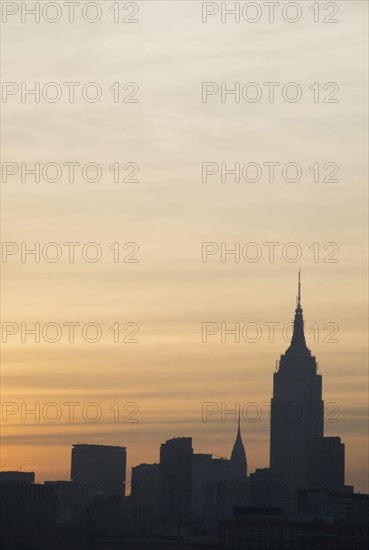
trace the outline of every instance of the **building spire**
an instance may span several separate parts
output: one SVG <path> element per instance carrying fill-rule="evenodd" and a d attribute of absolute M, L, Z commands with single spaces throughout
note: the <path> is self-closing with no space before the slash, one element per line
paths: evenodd
<path fill-rule="evenodd" d="M 304 331 L 303 311 L 301 305 L 301 267 L 298 274 L 298 293 L 296 301 L 296 305 L 294 322 L 293 327 L 293 333 L 290 345 L 285 354 L 311 355 L 311 351 L 307 348 Z"/>
<path fill-rule="evenodd" d="M 241 435 L 240 418 L 240 412 L 239 410 L 238 421 L 238 427 L 236 439 L 232 450 L 230 462 L 231 462 L 232 477 L 237 478 L 242 478 L 247 477 L 247 462 L 245 449 L 243 444 Z"/>
<path fill-rule="evenodd" d="M 301 268 L 299 268 L 298 279 L 298 289 L 297 304 L 297 308 L 301 309 Z"/>

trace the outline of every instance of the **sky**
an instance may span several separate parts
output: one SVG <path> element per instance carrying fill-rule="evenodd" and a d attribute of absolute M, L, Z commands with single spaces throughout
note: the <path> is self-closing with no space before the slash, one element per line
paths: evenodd
<path fill-rule="evenodd" d="M 360 1 L 338 1 L 336 14 L 323 2 L 319 13 L 312 11 L 313 1 L 298 2 L 300 19 L 293 24 L 294 12 L 281 1 L 272 23 L 264 3 L 257 14 L 250 7 L 238 24 L 230 15 L 222 22 L 222 2 L 164 1 L 118 2 L 102 1 L 87 9 L 86 2 L 77 2 L 73 23 L 64 4 L 55 1 L 61 11 L 41 11 L 39 23 L 16 2 L 2 2 L 2 367 L 2 428 L 1 469 L 35 470 L 36 480 L 69 479 L 71 444 L 82 442 L 127 446 L 129 468 L 140 463 L 159 461 L 159 444 L 174 436 L 192 436 L 194 450 L 229 457 L 236 434 L 235 416 L 229 413 L 238 402 L 243 410 L 242 431 L 250 471 L 269 465 L 269 408 L 276 362 L 288 346 L 288 324 L 293 320 L 299 266 L 302 272 L 302 294 L 307 342 L 323 376 L 323 395 L 327 408 L 325 435 L 340 435 L 346 446 L 346 482 L 368 493 L 367 231 L 367 3 Z M 239 325 L 240 341 L 221 332 Z M 222 92 L 240 86 L 240 101 L 230 94 L 222 96 Z M 221 171 L 234 168 L 240 165 L 240 180 Z M 23 92 L 40 85 L 40 100 Z M 38 183 L 29 171 L 37 162 L 41 169 Z M 39 325 L 40 341 L 25 330 Z M 274 101 L 270 100 L 268 82 L 276 82 Z M 269 179 L 270 163 L 276 163 L 274 182 Z M 68 83 L 74 82 L 75 97 L 70 100 Z M 39 247 L 39 258 L 25 251 Z M 270 336 L 270 323 L 276 323 L 274 338 Z M 239 247 L 239 256 L 225 253 Z M 261 20 L 250 24 L 254 12 Z M 219 10 L 206 18 L 205 10 Z"/>

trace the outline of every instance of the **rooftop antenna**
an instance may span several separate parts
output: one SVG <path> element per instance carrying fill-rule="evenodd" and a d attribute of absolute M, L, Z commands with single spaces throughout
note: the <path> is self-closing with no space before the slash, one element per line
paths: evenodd
<path fill-rule="evenodd" d="M 301 309 L 301 268 L 299 268 L 298 279 L 298 289 L 297 304 L 297 308 Z"/>

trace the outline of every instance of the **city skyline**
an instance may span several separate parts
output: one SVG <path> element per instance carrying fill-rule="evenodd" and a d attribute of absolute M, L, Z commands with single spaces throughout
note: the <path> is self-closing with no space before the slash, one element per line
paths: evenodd
<path fill-rule="evenodd" d="M 207 434 L 208 438 L 206 444 L 197 444 L 201 452 L 210 452 L 213 454 L 231 458 L 231 448 L 233 444 L 233 432 L 229 429 L 229 425 L 234 423 L 236 427 L 239 413 L 241 412 L 240 418 L 244 436 L 247 440 L 246 453 L 253 458 L 256 455 L 254 445 L 258 443 L 258 438 L 259 434 L 255 433 L 255 427 L 261 427 L 262 435 L 266 443 L 263 447 L 267 450 L 269 434 L 269 417 L 268 396 L 265 394 L 265 399 L 255 402 L 253 394 L 248 394 L 248 398 L 243 400 L 231 400 L 232 390 L 231 386 L 228 401 L 221 401 L 217 402 L 211 401 L 201 403 L 201 425 L 199 419 L 193 423 L 199 426 L 195 432 L 199 439 Z M 99 431 L 100 435 L 90 435 L 86 432 L 88 443 L 97 444 L 104 442 L 104 444 L 118 444 L 128 447 L 128 457 L 129 469 L 140 462 L 139 458 L 140 454 L 135 452 L 134 444 L 128 445 L 124 440 L 124 436 L 121 432 L 119 435 L 120 428 L 137 429 L 141 422 L 140 415 L 141 411 L 139 405 L 136 410 L 132 402 L 127 400 L 127 403 L 121 402 L 118 408 L 117 401 L 104 410 L 105 413 L 109 412 L 110 418 L 116 429 L 114 440 L 109 435 L 107 441 L 104 432 L 106 423 L 98 421 L 97 423 L 85 421 L 85 425 L 89 428 L 99 426 Z M 328 421 L 332 420 L 332 424 L 326 424 L 326 428 L 328 435 L 334 435 L 344 418 L 338 402 L 334 398 L 334 392 L 326 383 L 325 392 L 334 399 L 325 400 L 330 404 L 328 410 Z M 28 469 L 35 470 L 37 474 L 37 481 L 51 479 L 64 479 L 68 477 L 64 475 L 60 476 L 55 476 L 45 473 L 39 473 L 44 471 L 45 466 L 39 462 L 37 467 L 30 468 L 26 466 L 22 465 L 22 469 L 26 470 Z M 268 467 L 268 450 L 264 457 L 262 454 L 258 463 L 254 458 L 250 471 L 260 466 L 263 467 Z M 174 419 L 173 424 L 177 425 L 177 431 L 171 432 L 162 430 L 163 434 L 167 433 L 167 437 L 182 436 L 186 434 L 178 428 L 178 420 Z M 148 454 L 149 462 L 155 462 L 155 457 L 157 453 L 154 449 L 154 439 L 152 439 L 153 446 L 148 447 Z M 7 420 L 11 421 L 13 416 L 21 416 L 22 412 L 21 407 L 15 415 L 11 404 L 9 410 L 5 409 L 8 414 Z M 119 410 L 119 421 L 121 422 L 122 415 L 125 422 L 120 424 L 114 421 L 118 418 L 118 409 L 121 409 L 121 405 L 125 406 L 130 403 L 126 411 Z M 69 435 L 69 445 L 65 444 L 66 450 L 73 444 L 80 442 L 87 442 L 83 437 L 80 441 L 72 440 Z M 222 443 L 219 443 L 219 433 L 223 425 L 227 427 L 221 431 L 224 433 Z M 63 415 L 72 411 L 69 405 L 63 408 Z M 5 462 L 5 469 L 9 470 L 18 469 L 7 466 L 10 462 Z M 348 468 L 347 474 L 349 482 L 353 477 Z M 52 422 L 47 424 L 52 428 L 59 425 Z M 51 416 L 55 415 L 55 410 L 51 404 Z M 78 413 L 83 404 L 74 408 Z M 35 418 L 31 411 L 27 418 Z M 42 405 L 40 408 L 40 418 L 42 422 Z M 235 346 L 235 343 L 229 342 L 226 344 Z M 362 487 L 365 491 L 365 484 L 361 481 Z M 350 449 L 347 448 L 348 456 L 350 456 Z M 94 408 L 92 412 L 92 419 L 95 413 Z M 270 336 L 269 327 L 268 325 L 268 337 Z M 231 329 L 230 338 L 233 338 Z M 28 427 L 26 422 L 23 427 Z M 65 471 L 65 466 L 60 471 Z M 234 329 L 234 325 L 228 328 Z M 194 437 L 192 431 L 190 436 Z M 133 451 L 132 456 L 129 450 Z M 314 343 L 312 347 L 317 347 Z M 79 427 L 83 427 L 83 422 Z M 186 433 L 190 431 L 186 429 Z M 253 344 L 248 343 L 249 346 Z M 274 361 L 277 360 L 275 356 Z"/>
<path fill-rule="evenodd" d="M 22 23 L 22 7 L 2 23 L 2 80 L 19 86 L 8 87 L 2 105 L 2 239 L 8 246 L 2 256 L 2 321 L 19 325 L 19 331 L 2 342 L 2 400 L 20 408 L 2 424 L 2 469 L 36 470 L 37 480 L 69 478 L 70 445 L 79 442 L 118 444 L 128 447 L 128 471 L 143 460 L 157 462 L 159 445 L 170 437 L 191 434 L 196 450 L 230 457 L 237 426 L 234 416 L 222 422 L 220 405 L 258 403 L 259 421 L 240 418 L 249 471 L 269 465 L 269 408 L 276 362 L 288 344 L 281 329 L 293 321 L 296 273 L 302 265 L 307 345 L 318 359 L 326 405 L 332 403 L 326 435 L 339 433 L 346 446 L 346 480 L 361 492 L 368 492 L 367 243 L 367 2 L 338 0 L 338 14 L 327 5 L 317 13 L 315 1 L 301 3 L 302 18 L 294 24 L 283 18 L 282 5 L 276 6 L 274 23 L 262 1 L 262 17 L 257 23 L 221 21 L 221 11 L 203 22 L 203 2 L 139 2 L 138 24 L 114 23 L 114 13 L 103 0 L 101 20 L 92 25 L 81 17 L 82 5 L 76 6 L 74 23 L 69 23 L 65 4 L 60 22 L 50 23 L 42 16 L 39 24 L 31 14 Z M 232 325 L 257 323 L 263 331 L 259 341 L 234 341 L 221 342 L 221 324 Z M 63 330 L 61 341 L 34 343 L 31 335 L 22 343 L 21 324 L 29 326 L 58 323 Z M 59 421 L 35 423 L 30 414 L 22 423 L 21 403 L 29 409 L 55 401 L 63 412 Z M 260 102 L 237 101 L 230 95 L 222 102 L 222 82 L 231 90 L 255 82 L 263 93 Z M 34 90 L 38 82 L 43 93 L 50 82 L 58 83 L 63 95 L 55 104 L 29 95 L 22 102 L 21 83 Z M 121 94 L 128 81 L 139 86 L 138 103 L 115 103 L 117 84 Z M 80 329 L 92 321 L 101 327 L 103 337 L 96 344 L 85 341 Z M 102 88 L 102 100 L 92 104 L 81 97 L 84 84 L 93 82 Z M 95 402 L 101 407 L 102 418 L 94 424 L 83 417 L 83 406 Z M 291 104 L 281 94 L 289 82 L 302 91 L 302 100 Z M 115 344 L 113 324 L 119 323 L 122 337 L 132 334 L 140 342 Z M 203 403 L 216 403 L 220 410 L 203 421 Z M 204 342 L 203 323 L 219 325 L 219 331 Z M 240 261 L 230 254 L 222 262 L 222 242 L 229 251 L 240 245 Z M 103 252 L 100 261 L 89 263 L 97 250 L 83 247 L 94 241 Z M 101 179 L 94 182 L 95 170 L 82 171 L 89 162 L 102 169 Z M 67 323 L 78 323 L 74 344 L 69 342 Z M 69 102 L 67 82 L 77 82 L 74 104 Z M 74 420 L 70 423 L 66 403 L 77 402 Z M 40 262 L 24 251 L 35 249 L 40 244 Z M 28 171 L 40 162 L 40 182 Z M 68 243 L 77 243 L 74 261 L 70 261 Z M 255 243 L 246 261 L 242 253 L 248 243 Z M 70 163 L 77 163 L 74 180 L 69 177 Z M 238 165 L 241 176 L 223 173 Z M 276 322 L 274 342 L 269 337 L 270 324 Z M 269 94 L 272 82 L 276 82 L 274 103 Z M 213 82 L 214 95 L 203 95 Z M 114 421 L 118 402 L 121 423 Z M 61 180 L 52 181 L 59 166 Z M 296 170 L 301 172 L 301 180 L 293 181 Z M 139 262 L 124 263 L 126 255 Z M 51 260 L 61 250 L 60 262 Z M 252 163 L 246 178 L 243 168 Z M 252 260 L 261 251 L 259 262 Z"/>
<path fill-rule="evenodd" d="M 323 439 L 326 415 L 326 410 L 322 396 L 322 376 L 317 373 L 317 362 L 315 357 L 307 346 L 305 335 L 305 324 L 303 318 L 301 290 L 301 268 L 299 268 L 298 275 L 295 316 L 292 326 L 292 335 L 289 346 L 276 364 L 274 376 L 274 388 L 270 411 L 270 462 L 269 467 L 278 471 L 281 467 L 285 473 L 279 472 L 277 478 L 285 483 L 307 483 L 307 475 L 306 465 L 298 467 L 294 475 L 294 466 L 290 462 L 292 456 L 300 457 L 308 465 L 306 456 L 310 453 L 311 443 L 305 448 L 304 431 L 311 422 L 311 438 Z M 215 402 L 207 402 L 201 411 L 203 420 L 220 413 L 222 422 L 227 423 L 227 417 L 234 417 L 237 429 L 232 450 L 222 458 L 229 460 L 230 466 L 242 478 L 253 472 L 248 470 L 247 459 L 248 447 L 244 443 L 241 432 L 241 418 L 245 421 L 245 413 L 241 403 L 235 403 L 235 409 L 228 409 L 226 403 L 222 403 L 220 409 Z M 83 448 L 124 449 L 124 479 L 130 480 L 130 476 L 126 470 L 126 446 L 111 446 L 97 442 L 81 443 L 73 442 L 72 461 L 70 480 L 76 480 L 72 470 L 78 467 L 73 465 L 73 454 L 77 463 L 77 449 L 81 453 Z M 303 386 L 299 389 L 300 364 L 303 369 L 308 369 L 316 380 L 313 384 L 314 389 L 309 398 L 299 392 L 305 392 L 305 384 L 308 389 L 310 384 L 303 374 Z M 341 481 L 332 481 L 337 487 L 344 484 L 345 471 L 344 444 L 343 446 L 343 463 L 339 467 L 336 479 Z M 290 408 L 292 404 L 294 416 L 292 421 L 286 418 L 281 412 L 285 406 Z M 88 481 L 88 467 L 80 470 L 78 480 Z M 315 469 L 319 463 L 323 469 L 324 457 L 323 448 L 315 460 Z M 254 401 L 246 404 L 246 416 L 250 407 L 256 411 L 256 417 L 259 412 Z M 333 437 L 324 437 L 325 441 L 333 443 L 339 439 L 339 430 Z M 314 407 L 309 413 L 305 406 L 305 399 L 312 400 Z M 170 441 L 189 439 L 192 443 L 192 436 L 174 436 Z M 284 448 L 287 442 L 285 436 L 291 437 L 292 448 Z M 322 484 L 327 478 L 329 469 L 322 474 Z M 330 455 L 330 470 L 335 471 L 335 466 Z M 130 481 L 123 482 L 125 492 L 129 487 Z M 282 378 L 278 383 L 280 368 L 282 364 Z M 291 377 L 298 371 L 296 381 L 291 381 Z M 209 454 L 215 457 L 219 456 L 213 451 Z M 234 329 L 229 332 L 236 338 Z M 143 460 L 140 464 L 147 464 L 148 460 Z M 293 430 L 297 430 L 294 436 L 291 435 Z M 296 436 L 301 443 L 296 444 Z M 333 407 L 333 415 L 337 412 Z M 255 467 L 265 466 L 263 463 Z M 328 409 L 328 419 L 331 414 Z M 341 467 L 343 472 L 339 473 Z M 284 384 L 288 385 L 283 389 Z"/>

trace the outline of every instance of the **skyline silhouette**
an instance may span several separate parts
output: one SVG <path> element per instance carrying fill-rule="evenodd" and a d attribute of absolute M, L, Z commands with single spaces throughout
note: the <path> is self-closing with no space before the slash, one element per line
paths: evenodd
<path fill-rule="evenodd" d="M 317 373 L 318 363 L 306 344 L 305 331 L 301 301 L 301 268 L 298 269 L 298 290 L 296 296 L 296 306 L 294 320 L 292 324 L 293 328 L 290 344 L 280 361 L 276 361 L 277 369 L 273 376 L 275 390 L 278 394 L 280 402 L 273 403 L 272 399 L 269 413 L 270 433 L 270 456 L 269 467 L 279 469 L 278 462 L 284 465 L 286 475 L 292 475 L 292 468 L 287 456 L 296 458 L 293 448 L 296 444 L 296 438 L 301 440 L 297 450 L 304 456 L 312 452 L 313 438 L 322 440 L 324 428 L 324 403 L 321 398 L 322 386 L 322 375 Z M 227 455 L 234 466 L 235 470 L 248 472 L 247 455 L 241 435 L 241 410 L 242 412 L 242 421 L 248 426 L 254 422 L 244 418 L 242 403 L 234 402 L 235 408 L 227 410 L 227 403 L 221 403 L 225 405 L 224 416 L 222 410 L 221 423 L 229 423 L 228 417 L 237 424 L 237 430 L 233 448 L 229 448 Z M 273 439 L 281 441 L 287 436 L 283 434 L 283 421 L 277 427 L 277 409 L 285 399 L 284 406 L 294 406 L 297 411 L 297 416 L 301 415 L 301 419 L 294 417 L 291 421 L 287 418 L 284 426 L 288 433 L 293 425 L 296 429 L 296 433 L 291 440 L 291 449 L 286 454 L 271 448 L 279 446 L 271 443 Z M 309 383 L 309 391 L 318 392 L 316 396 L 310 393 L 310 397 L 304 396 L 304 389 L 296 397 L 296 392 L 298 385 L 291 383 L 291 374 L 296 368 L 296 362 L 305 365 L 311 365 L 310 370 L 316 381 L 313 384 L 315 391 L 310 387 L 313 382 Z M 325 440 L 330 439 L 331 446 L 337 444 L 337 453 L 341 453 L 341 471 L 345 469 L 344 446 L 337 437 L 331 436 Z M 109 444 L 100 442 L 93 438 L 91 442 L 72 442 L 74 448 L 86 446 L 109 446 Z M 284 370 L 286 370 L 284 377 L 286 386 L 285 391 L 278 381 Z M 309 433 L 310 443 L 306 443 L 307 435 L 303 432 L 306 428 Z M 205 415 L 206 422 L 213 416 L 212 412 Z M 311 401 L 308 412 L 302 409 Z M 304 382 L 306 384 L 306 375 L 302 375 Z M 248 398 L 253 404 L 253 395 Z M 120 447 L 124 440 L 115 445 Z M 216 456 L 217 448 L 211 453 Z M 280 401 L 284 390 L 286 394 Z M 341 472 L 341 483 L 344 478 Z M 289 400 L 293 395 L 293 402 Z M 305 478 L 309 474 L 305 471 Z M 14 411 L 9 411 L 11 416 Z M 320 450 L 324 455 L 324 449 Z M 259 466 L 255 465 L 254 470 Z"/>
<path fill-rule="evenodd" d="M 276 543 L 273 535 L 293 537 L 301 545 L 313 541 L 311 548 L 332 548 L 325 545 L 328 532 L 333 545 L 345 539 L 345 548 L 365 549 L 368 542 L 369 495 L 355 493 L 354 487 L 345 484 L 345 447 L 338 436 L 324 436 L 324 403 L 322 399 L 322 375 L 317 373 L 317 361 L 306 344 L 301 297 L 301 273 L 299 269 L 297 298 L 291 343 L 276 365 L 270 411 L 270 467 L 258 467 L 249 473 L 241 429 L 241 410 L 233 411 L 237 424 L 236 435 L 229 459 L 196 452 L 190 436 L 172 438 L 161 444 L 158 463 L 143 462 L 132 467 L 131 483 L 126 483 L 127 447 L 82 443 L 73 443 L 70 480 L 48 480 L 43 485 L 35 483 L 34 472 L 0 472 L 1 501 L 6 510 L 0 526 L 6 550 L 21 549 L 40 550 L 51 544 L 64 545 L 73 550 L 89 550 L 111 548 L 103 542 L 107 537 L 123 548 L 125 541 L 140 548 L 159 540 L 171 541 L 173 550 L 186 541 L 190 550 L 209 544 L 218 549 L 240 548 L 235 531 L 242 533 L 243 547 L 263 548 L 265 541 L 259 529 L 268 531 L 270 548 L 284 548 L 284 542 Z M 17 525 L 22 525 L 21 531 L 27 533 L 27 542 L 15 530 Z M 313 522 L 321 521 L 319 531 Z"/>
<path fill-rule="evenodd" d="M 19 332 L 3 343 L 2 398 L 20 407 L 3 427 L 3 466 L 37 470 L 39 480 L 68 478 L 70 447 L 74 442 L 121 443 L 128 446 L 128 470 L 145 458 L 152 462 L 158 459 L 158 446 L 172 435 L 192 435 L 196 448 L 228 457 L 234 441 L 232 429 L 214 414 L 204 427 L 200 422 L 202 402 L 247 403 L 251 394 L 264 413 L 258 424 L 241 420 L 247 429 L 247 457 L 250 469 L 268 465 L 269 443 L 268 402 L 272 391 L 271 362 L 286 348 L 282 328 L 290 320 L 297 265 L 302 264 L 307 343 L 320 360 L 325 382 L 324 401 L 337 403 L 341 438 L 346 442 L 347 481 L 364 491 L 368 491 L 367 456 L 362 457 L 367 435 L 367 213 L 366 198 L 367 118 L 367 6 L 365 2 L 338 2 L 338 7 L 301 2 L 302 18 L 296 23 L 287 22 L 281 5 L 275 7 L 275 22 L 269 22 L 269 7 L 261 4 L 261 21 L 236 23 L 230 13 L 222 24 L 222 7 L 204 23 L 201 2 L 138 2 L 137 24 L 123 23 L 123 3 L 116 23 L 114 2 L 101 2 L 102 18 L 94 24 L 85 20 L 81 4 L 75 7 L 75 22 L 69 23 L 69 7 L 58 1 L 63 17 L 51 24 L 56 6 L 46 7 L 39 24 L 19 1 L 19 9 L 3 1 L 1 9 L 9 10 L 2 23 L 4 81 L 19 89 L 2 103 L 3 213 L 2 239 L 9 251 L 2 258 L 3 288 L 2 321 L 18 324 Z M 238 344 L 221 342 L 221 323 L 232 324 L 259 323 L 263 333 L 259 342 L 251 342 L 256 330 Z M 43 329 L 48 323 L 58 323 L 63 331 L 60 342 L 35 344 L 31 333 L 23 343 L 21 325 L 31 330 L 38 321 Z M 63 412 L 60 422 L 33 421 L 31 414 L 22 422 L 21 403 L 30 409 L 56 401 Z M 238 81 L 241 88 L 254 81 L 263 91 L 259 103 L 236 102 L 230 93 L 222 103 L 222 88 L 233 89 Z M 124 405 L 133 401 L 139 406 L 138 425 L 114 423 L 113 403 L 120 402 L 121 421 L 125 416 Z M 119 323 L 121 341 L 133 331 L 122 327 L 131 322 L 139 324 L 138 343 L 115 343 L 114 323 Z M 97 400 L 103 412 L 101 422 L 89 423 L 83 416 L 83 405 Z M 100 326 L 104 335 L 95 345 L 83 340 L 82 328 L 92 321 Z M 83 87 L 93 80 L 104 91 L 100 102 L 93 103 L 83 100 Z M 293 81 L 304 92 L 300 101 L 291 104 L 283 98 L 283 87 Z M 138 103 L 123 103 L 123 86 L 131 81 L 139 86 Z M 220 331 L 203 344 L 201 331 L 203 322 L 218 323 Z M 42 97 L 59 91 L 51 82 L 61 86 L 62 100 L 51 104 Z M 64 402 L 79 402 L 72 424 Z M 220 90 L 202 102 L 205 82 Z M 40 103 L 30 92 L 22 103 L 22 89 L 35 90 L 39 81 Z M 77 81 L 74 103 L 69 102 L 68 82 Z M 74 344 L 69 342 L 68 322 L 76 323 Z M 268 323 L 276 322 L 274 343 L 270 341 Z M 274 103 L 269 102 L 270 82 L 276 82 Z M 205 244 L 216 252 L 203 258 Z M 39 247 L 40 263 L 31 251 Z M 84 90 L 93 97 L 97 86 Z M 260 90 L 249 85 L 250 96 Z M 240 260 L 229 252 L 238 248 Z M 325 103 L 328 95 L 339 102 Z M 122 101 L 115 103 L 118 87 Z M 284 91 L 293 95 L 293 85 Z"/>
<path fill-rule="evenodd" d="M 317 373 L 317 361 L 306 344 L 301 295 L 301 266 L 298 272 L 298 279 L 295 315 L 293 323 L 293 330 L 290 345 L 277 364 L 277 369 L 274 375 L 274 387 L 270 413 L 270 466 L 278 471 L 281 467 L 287 476 L 285 482 L 289 481 L 288 476 L 293 475 L 293 469 L 290 459 L 296 455 L 296 441 L 300 441 L 297 447 L 302 459 L 306 462 L 304 474 L 297 475 L 297 480 L 306 484 L 308 477 L 306 456 L 312 452 L 315 441 L 322 440 L 324 431 L 324 403 L 322 399 L 322 375 Z M 237 435 L 229 459 L 234 466 L 235 471 L 239 471 L 240 475 L 247 476 L 247 463 L 246 454 L 241 434 L 241 412 L 240 408 L 234 411 L 234 416 L 237 423 Z M 77 457 L 78 448 L 82 452 L 84 447 L 99 447 L 100 443 L 73 443 L 73 451 Z M 290 406 L 296 407 L 292 417 L 288 418 L 288 413 L 282 414 L 277 409 Z M 279 451 L 272 449 L 272 441 L 273 437 L 276 441 L 275 447 L 279 447 Z M 341 466 L 344 471 L 344 454 Z M 283 477 L 282 470 L 278 474 Z M 287 440 L 291 439 L 288 447 Z M 343 473 L 341 481 L 345 478 Z M 127 448 L 118 446 L 117 448 Z"/>
<path fill-rule="evenodd" d="M 1 389 L 0 540 L 8 550 L 368 550 L 369 500 L 368 393 L 368 218 L 367 195 L 368 141 L 368 4 L 359 0 L 273 2 L 117 0 L 39 2 L 0 1 L 2 60 L 1 109 Z"/>

